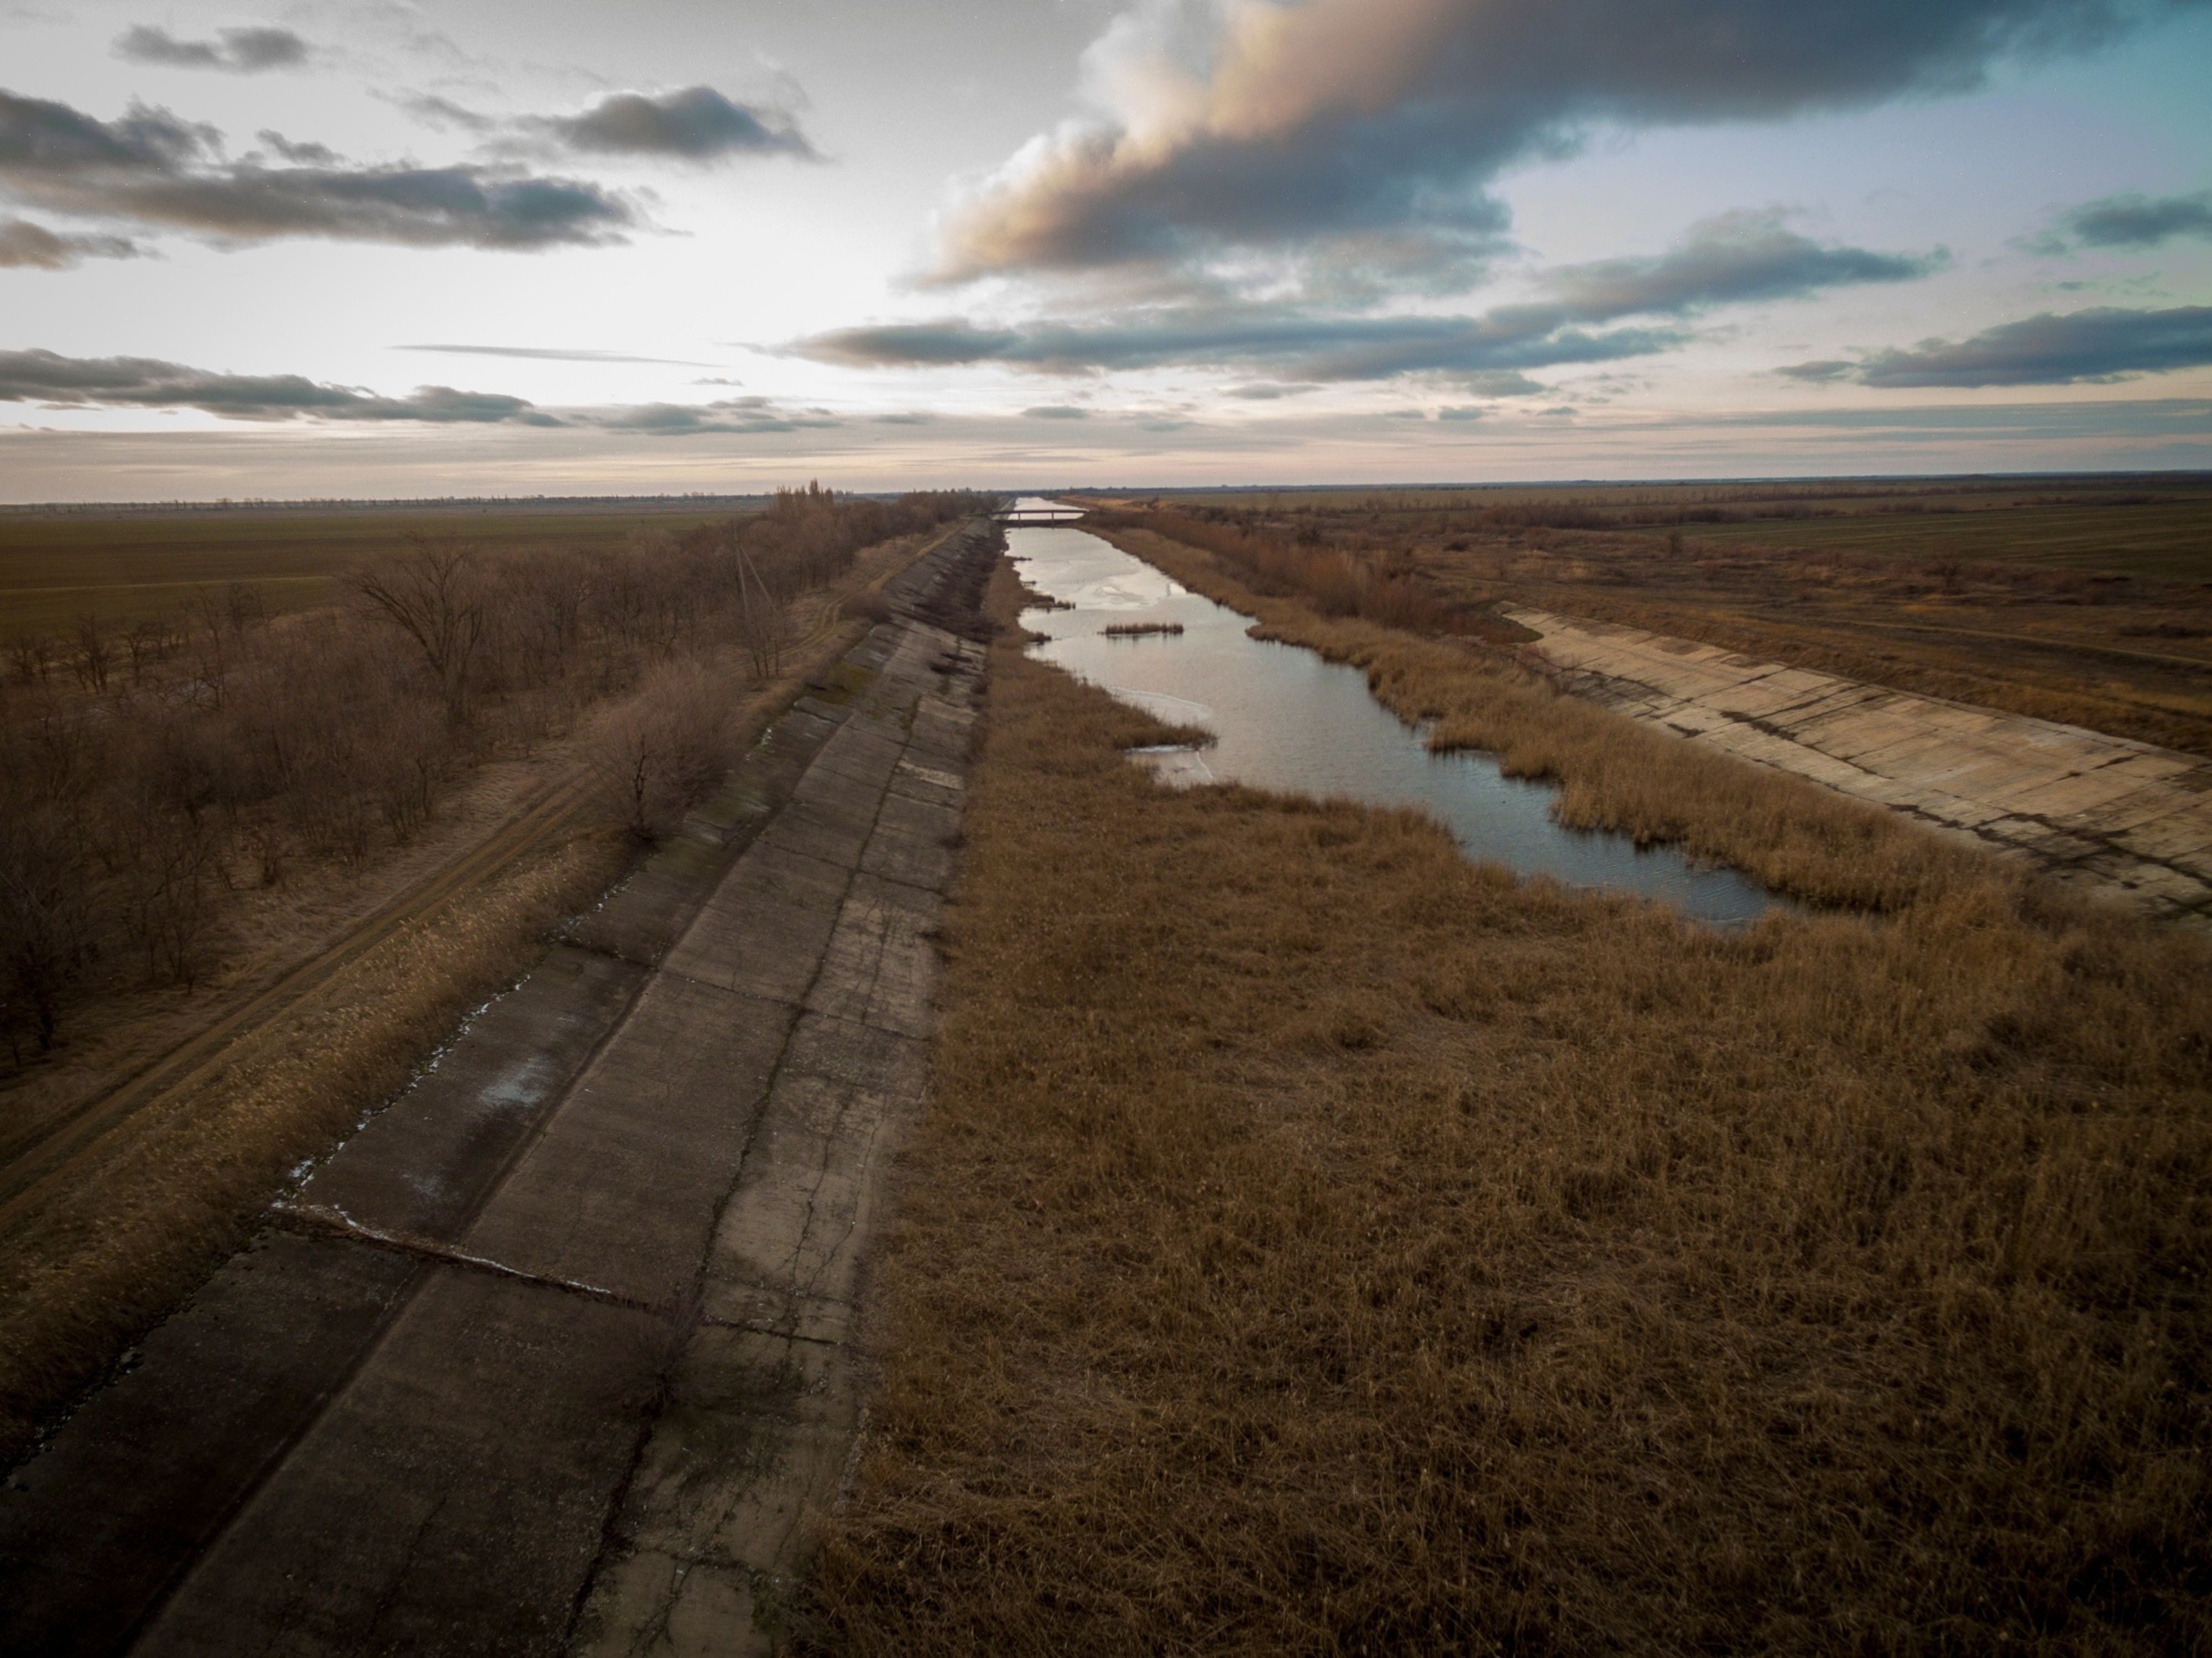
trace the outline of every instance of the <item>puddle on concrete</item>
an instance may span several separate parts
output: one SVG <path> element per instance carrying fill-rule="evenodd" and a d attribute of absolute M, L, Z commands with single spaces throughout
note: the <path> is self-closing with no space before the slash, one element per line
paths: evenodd
<path fill-rule="evenodd" d="M 1697 865 L 1668 847 L 1638 850 L 1627 836 L 1565 829 L 1551 818 L 1552 786 L 1504 777 L 1493 760 L 1478 754 L 1431 754 L 1420 737 L 1375 700 L 1358 670 L 1328 661 L 1307 648 L 1248 638 L 1249 618 L 1184 588 L 1158 570 L 1082 530 L 1054 527 L 1011 529 L 1010 550 L 1026 583 L 1067 607 L 1026 610 L 1022 625 L 1048 638 L 1030 652 L 1170 722 L 1205 726 L 1218 740 L 1207 749 L 1139 751 L 1133 756 L 1178 786 L 1230 780 L 1278 791 L 1424 809 L 1447 827 L 1469 856 L 1573 884 L 1629 891 L 1666 901 L 1708 924 L 1740 926 L 1781 902 L 1738 872 Z M 1181 635 L 1106 635 L 1105 625 L 1138 623 L 1181 623 Z"/>

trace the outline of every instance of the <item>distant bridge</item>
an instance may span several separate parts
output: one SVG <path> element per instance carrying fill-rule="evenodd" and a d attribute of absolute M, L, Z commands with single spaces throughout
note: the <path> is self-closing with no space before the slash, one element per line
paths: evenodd
<path fill-rule="evenodd" d="M 1084 517 L 1087 508 L 1054 505 L 1044 507 L 1008 507 L 993 514 L 996 523 L 1007 527 L 1030 527 L 1073 524 Z"/>

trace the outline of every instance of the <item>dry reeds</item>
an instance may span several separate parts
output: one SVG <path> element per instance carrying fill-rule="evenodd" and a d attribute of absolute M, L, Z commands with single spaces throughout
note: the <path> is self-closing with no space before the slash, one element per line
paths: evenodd
<path fill-rule="evenodd" d="M 1130 639 L 1151 636 L 1179 636 L 1185 631 L 1181 623 L 1127 623 L 1109 624 L 1100 630 L 1105 637 Z"/>
<path fill-rule="evenodd" d="M 1656 904 L 1571 891 L 1466 862 L 1443 832 L 1413 815 L 1152 783 L 1121 751 L 1156 737 L 1142 717 L 1036 662 L 1006 638 L 994 653 L 987 741 L 969 793 L 966 874 L 952 910 L 933 1103 L 907 1157 L 896 1242 L 878 1271 L 884 1374 L 849 1503 L 826 1534 L 809 1596 L 807 1639 L 821 1652 L 2185 1651 L 2212 1643 L 2212 962 L 2190 937 L 2082 908 L 2000 872 L 1901 894 L 1891 920 L 1777 914 L 1734 937 L 1696 929 Z"/>

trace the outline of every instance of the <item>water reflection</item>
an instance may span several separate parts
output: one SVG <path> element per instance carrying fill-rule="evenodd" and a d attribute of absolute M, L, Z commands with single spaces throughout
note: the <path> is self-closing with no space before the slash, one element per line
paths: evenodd
<path fill-rule="evenodd" d="M 1073 608 L 1030 610 L 1024 626 L 1050 637 L 1031 652 L 1170 721 L 1207 727 L 1218 741 L 1206 750 L 1139 754 L 1165 780 L 1184 786 L 1231 780 L 1270 789 L 1424 809 L 1448 827 L 1470 856 L 1577 885 L 1625 890 L 1662 899 L 1710 923 L 1741 924 L 1777 902 L 1738 872 L 1695 865 L 1669 848 L 1638 850 L 1626 836 L 1565 829 L 1549 817 L 1550 786 L 1504 777 L 1492 759 L 1473 754 L 1437 755 L 1371 696 L 1362 673 L 1301 647 L 1248 638 L 1249 619 L 1182 587 L 1161 572 L 1085 531 L 1066 528 L 1021 528 L 1009 531 L 1010 548 L 1030 586 Z M 1182 623 L 1180 635 L 1107 636 L 1101 629 L 1114 623 Z"/>

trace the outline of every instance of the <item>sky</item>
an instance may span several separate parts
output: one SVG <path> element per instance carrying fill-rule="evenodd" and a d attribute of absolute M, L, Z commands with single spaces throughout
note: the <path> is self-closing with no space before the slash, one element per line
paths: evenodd
<path fill-rule="evenodd" d="M 0 0 L 0 501 L 720 493 L 806 481 L 857 489 L 1646 478 L 2212 467 L 2212 0 L 659 0 L 166 5 L 135 0 Z"/>

